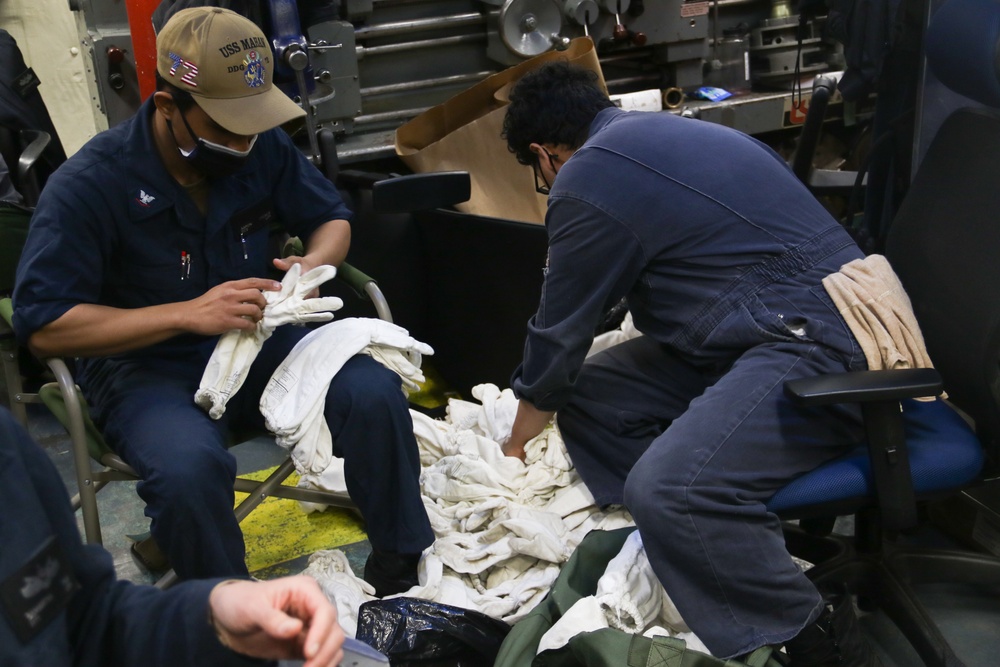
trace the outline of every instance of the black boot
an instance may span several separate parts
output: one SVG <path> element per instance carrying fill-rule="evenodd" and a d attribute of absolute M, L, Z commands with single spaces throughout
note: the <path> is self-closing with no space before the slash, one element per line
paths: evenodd
<path fill-rule="evenodd" d="M 417 567 L 422 554 L 403 554 L 373 549 L 365 565 L 364 580 L 375 588 L 375 595 L 380 598 L 390 595 L 406 591 L 418 584 Z"/>
<path fill-rule="evenodd" d="M 861 632 L 851 599 L 849 595 L 840 595 L 828 599 L 826 606 L 817 620 L 805 628 L 794 638 L 785 643 L 785 648 L 790 660 L 790 667 L 883 667 L 883 663 L 878 659 Z"/>
<path fill-rule="evenodd" d="M 144 569 L 148 572 L 156 574 L 161 574 L 166 572 L 171 569 L 168 558 L 159 547 L 151 535 L 132 543 L 130 551 L 134 560 Z"/>

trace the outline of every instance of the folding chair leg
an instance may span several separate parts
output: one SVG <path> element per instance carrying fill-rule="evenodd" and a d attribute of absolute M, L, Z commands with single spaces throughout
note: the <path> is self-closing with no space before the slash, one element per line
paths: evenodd
<path fill-rule="evenodd" d="M 169 588 L 179 581 L 179 577 L 173 569 L 168 570 L 162 577 L 155 582 L 154 586 L 162 590 Z"/>
<path fill-rule="evenodd" d="M 72 377 L 64 361 L 58 358 L 48 359 L 48 364 L 55 376 L 64 399 L 69 423 L 68 429 L 72 443 L 72 450 L 84 525 L 85 539 L 87 543 L 102 544 L 102 540 L 96 495 L 97 489 L 91 467 L 91 461 L 87 447 L 83 414 Z"/>
<path fill-rule="evenodd" d="M 263 481 L 254 487 L 247 496 L 235 509 L 236 518 L 239 523 L 256 508 L 268 496 L 273 495 L 273 491 L 294 471 L 294 464 L 291 458 L 286 458 L 284 462 Z"/>

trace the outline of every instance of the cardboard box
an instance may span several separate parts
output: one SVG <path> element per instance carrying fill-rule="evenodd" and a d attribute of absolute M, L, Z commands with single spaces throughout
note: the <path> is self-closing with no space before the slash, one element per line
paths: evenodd
<path fill-rule="evenodd" d="M 397 129 L 395 137 L 396 152 L 410 169 L 417 173 L 466 169 L 471 175 L 471 200 L 456 206 L 457 210 L 477 215 L 542 224 L 548 198 L 535 192 L 533 168 L 519 164 L 501 137 L 501 132 L 509 87 L 521 76 L 547 62 L 562 59 L 597 72 L 603 87 L 604 81 L 594 45 L 589 37 L 573 39 L 567 50 L 547 52 L 489 77 L 471 88 L 432 108 Z"/>

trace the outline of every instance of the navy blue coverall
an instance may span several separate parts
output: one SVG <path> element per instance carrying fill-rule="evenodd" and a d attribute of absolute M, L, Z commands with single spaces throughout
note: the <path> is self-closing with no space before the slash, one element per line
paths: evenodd
<path fill-rule="evenodd" d="M 154 108 L 149 99 L 131 119 L 92 139 L 51 177 L 34 214 L 16 278 L 13 325 L 21 342 L 78 304 L 100 304 L 123 309 L 192 300 L 220 283 L 250 277 L 265 277 L 271 267 L 268 238 L 273 223 L 304 240 L 325 221 L 351 217 L 335 188 L 306 160 L 280 128 L 260 134 L 247 164 L 231 176 L 211 181 L 206 216 L 165 169 L 156 150 L 151 127 Z M 192 399 L 218 338 L 187 334 L 123 355 L 78 360 L 78 380 L 109 445 L 142 476 L 137 491 L 145 502 L 154 537 L 181 578 L 247 575 L 244 541 L 233 514 L 235 459 L 226 449 L 229 428 L 264 429 L 257 402 L 272 372 L 308 329 L 286 325 L 266 341 L 245 382 L 220 421 L 213 421 Z M 419 493 L 419 457 L 400 377 L 363 354 L 348 361 L 329 386 L 325 414 L 334 442 L 334 453 L 344 458 L 348 491 L 366 519 L 369 539 L 374 549 L 417 554 L 434 540 Z"/>
<path fill-rule="evenodd" d="M 653 568 L 690 627 L 717 657 L 731 657 L 792 638 L 822 611 L 821 596 L 788 556 L 777 517 L 765 511 L 765 502 L 777 489 L 862 440 L 859 414 L 854 408 L 798 409 L 783 396 L 783 382 L 799 377 L 867 368 L 864 356 L 821 284 L 821 279 L 862 254 L 846 232 L 796 179 L 778 155 L 751 137 L 718 125 L 675 116 L 606 109 L 596 115 L 587 141 L 562 166 L 552 188 L 546 220 L 550 251 L 539 309 L 529 323 L 524 359 L 511 380 L 515 392 L 540 410 L 554 411 L 573 463 L 600 505 L 624 503 L 633 514 Z M 641 336 L 584 360 L 602 314 L 624 297 Z"/>
<path fill-rule="evenodd" d="M 184 582 L 166 591 L 116 580 L 111 556 L 100 547 L 82 545 L 65 487 L 43 449 L 34 444 L 5 408 L 0 407 L 0 504 L 4 509 L 0 517 L 0 638 L 0 664 L 11 667 L 108 667 L 142 665 L 149 667 L 248 665 L 272 664 L 236 655 L 221 645 L 208 621 L 208 597 L 218 580 Z"/>

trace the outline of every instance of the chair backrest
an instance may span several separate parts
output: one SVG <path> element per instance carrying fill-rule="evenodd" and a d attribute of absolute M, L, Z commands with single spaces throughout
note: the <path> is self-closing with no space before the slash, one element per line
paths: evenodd
<path fill-rule="evenodd" d="M 947 392 L 954 403 L 973 418 L 987 450 L 989 468 L 996 469 L 1000 460 L 1000 300 L 995 293 L 1000 280 L 1000 190 L 996 178 L 1000 164 L 1000 109 L 962 108 L 952 113 L 941 126 L 933 140 L 892 223 L 885 251 L 910 296 L 932 360 L 943 376 Z M 1000 107 L 1000 76 L 996 65 L 1000 43 L 1000 4 L 994 0 L 949 0 L 933 15 L 925 41 L 929 65 L 943 84 L 981 103 Z"/>

